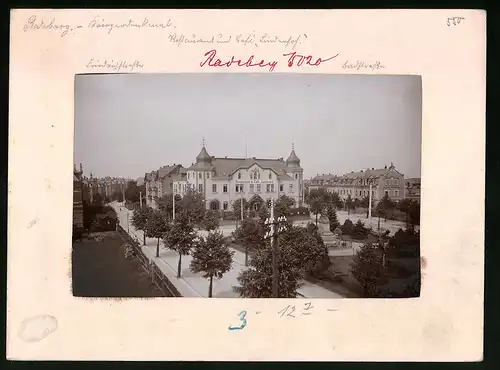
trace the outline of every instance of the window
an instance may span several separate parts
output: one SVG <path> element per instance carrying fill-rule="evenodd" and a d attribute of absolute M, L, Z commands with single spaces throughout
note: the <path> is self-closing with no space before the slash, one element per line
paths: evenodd
<path fill-rule="evenodd" d="M 201 179 L 202 178 L 202 174 L 200 171 L 198 174 L 198 178 Z"/>
<path fill-rule="evenodd" d="M 229 185 L 225 184 L 223 186 L 223 193 L 227 193 L 228 191 L 228 186 Z"/>
<path fill-rule="evenodd" d="M 219 209 L 219 202 L 218 200 L 214 200 L 210 202 L 210 209 L 214 211 L 220 210 Z"/>
<path fill-rule="evenodd" d="M 190 173 L 188 171 L 187 178 L 190 179 Z"/>
<path fill-rule="evenodd" d="M 289 192 L 292 193 L 293 191 L 293 184 L 289 184 Z"/>
<path fill-rule="evenodd" d="M 387 195 L 388 197 L 389 193 L 386 189 L 385 194 L 386 195 Z"/>
<path fill-rule="evenodd" d="M 283 192 L 284 191 L 283 186 L 283 184 L 280 184 L 280 192 Z"/>
<path fill-rule="evenodd" d="M 217 185 L 216 184 L 212 184 L 212 191 L 213 193 L 217 193 Z"/>
<path fill-rule="evenodd" d="M 203 184 L 199 184 L 198 186 L 198 190 L 200 193 L 203 192 Z"/>
<path fill-rule="evenodd" d="M 269 193 L 271 188 L 270 185 L 272 184 L 266 184 L 266 192 L 268 192 Z"/>
<path fill-rule="evenodd" d="M 270 170 L 269 173 L 269 179 L 272 179 L 272 174 Z"/>
<path fill-rule="evenodd" d="M 237 184 L 236 187 L 236 193 L 239 193 L 244 191 L 244 189 L 243 184 Z"/>
<path fill-rule="evenodd" d="M 241 179 L 241 172 L 238 172 L 238 179 Z"/>
<path fill-rule="evenodd" d="M 295 174 L 295 179 L 298 179 L 298 174 Z"/>
<path fill-rule="evenodd" d="M 207 173 L 206 176 L 208 180 L 210 177 L 210 173 Z"/>
<path fill-rule="evenodd" d="M 250 184 L 250 187 L 249 192 L 252 193 L 254 192 L 254 184 Z"/>
<path fill-rule="evenodd" d="M 399 191 L 397 190 L 395 190 L 395 196 L 398 197 L 399 195 Z"/>
<path fill-rule="evenodd" d="M 257 192 L 261 192 L 261 184 L 257 184 Z"/>
<path fill-rule="evenodd" d="M 225 212 L 228 208 L 228 202 L 224 202 L 223 205 L 223 209 Z"/>

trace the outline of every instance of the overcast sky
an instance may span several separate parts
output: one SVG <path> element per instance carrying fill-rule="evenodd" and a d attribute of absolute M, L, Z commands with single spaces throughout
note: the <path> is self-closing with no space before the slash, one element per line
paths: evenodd
<path fill-rule="evenodd" d="M 422 92 L 420 76 L 390 76 L 358 75 L 217 73 L 213 74 L 135 74 L 113 75 L 79 75 L 75 80 L 75 164 L 82 162 L 86 176 L 91 172 L 96 176 L 118 176 L 137 178 L 164 165 L 178 163 L 187 167 L 194 161 L 201 148 L 203 137 L 210 156 L 245 157 L 245 135 L 248 157 L 287 158 L 294 144 L 306 177 L 327 173 L 341 174 L 373 167 L 380 168 L 393 162 L 397 169 L 407 177 L 420 177 L 421 153 Z"/>

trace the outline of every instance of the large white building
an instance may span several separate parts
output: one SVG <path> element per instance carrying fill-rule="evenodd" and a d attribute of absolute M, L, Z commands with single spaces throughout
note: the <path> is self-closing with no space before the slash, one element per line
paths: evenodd
<path fill-rule="evenodd" d="M 247 200 L 252 208 L 256 209 L 265 201 L 268 205 L 272 198 L 276 199 L 281 195 L 285 195 L 295 200 L 295 206 L 301 206 L 304 199 L 303 176 L 303 170 L 300 165 L 300 160 L 295 153 L 294 148 L 286 161 L 282 158 L 274 159 L 214 157 L 209 154 L 204 146 L 192 165 L 187 170 L 187 175 L 185 179 L 173 183 L 173 193 L 183 195 L 189 187 L 205 195 L 206 209 L 231 211 L 233 202 L 243 198 Z"/>

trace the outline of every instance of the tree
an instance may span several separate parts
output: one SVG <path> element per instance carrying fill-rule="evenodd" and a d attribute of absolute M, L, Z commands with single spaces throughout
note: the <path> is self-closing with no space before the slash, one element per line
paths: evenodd
<path fill-rule="evenodd" d="M 270 213 L 266 206 L 262 206 L 259 210 L 257 215 L 260 220 L 264 221 L 268 218 L 270 217 Z"/>
<path fill-rule="evenodd" d="M 96 204 L 102 204 L 104 200 L 104 197 L 99 193 L 97 193 L 93 195 L 93 203 Z"/>
<path fill-rule="evenodd" d="M 157 238 L 157 242 L 156 257 L 159 257 L 159 251 L 160 239 L 163 238 L 170 228 L 170 225 L 164 214 L 160 210 L 155 210 L 151 215 L 148 220 L 145 227 L 145 232 L 146 236 L 153 238 Z"/>
<path fill-rule="evenodd" d="M 309 272 L 321 261 L 326 257 L 328 257 L 328 252 L 321 237 L 317 231 L 298 226 L 294 226 L 286 228 L 288 229 L 279 236 L 279 246 L 280 250 L 286 250 L 293 251 L 292 255 L 296 258 L 292 259 L 298 268 L 305 272 Z"/>
<path fill-rule="evenodd" d="M 135 229 L 143 231 L 143 244 L 146 245 L 146 225 L 148 220 L 151 216 L 153 212 L 153 209 L 145 206 L 146 207 L 140 208 L 136 208 L 133 213 L 132 218 L 132 225 L 133 225 Z"/>
<path fill-rule="evenodd" d="M 276 217 L 280 217 L 282 216 L 289 217 L 291 212 L 291 208 L 295 205 L 295 200 L 285 195 L 280 195 L 282 196 L 279 196 L 275 204 L 275 209 L 274 209 Z"/>
<path fill-rule="evenodd" d="M 420 203 L 417 201 L 413 201 L 410 203 L 409 210 L 409 219 L 410 225 L 414 226 L 415 225 L 420 225 Z"/>
<path fill-rule="evenodd" d="M 368 194 L 367 196 L 363 197 L 360 202 L 361 207 L 366 208 L 366 217 L 367 219 L 369 215 L 370 199 Z"/>
<path fill-rule="evenodd" d="M 345 235 L 351 235 L 354 228 L 354 224 L 353 223 L 350 219 L 346 219 L 344 223 L 341 227 L 342 234 Z"/>
<path fill-rule="evenodd" d="M 233 287 L 233 290 L 243 298 L 273 298 L 273 293 L 272 289 L 273 283 L 273 273 L 272 262 L 273 250 L 269 243 L 263 248 L 258 250 L 250 262 L 251 267 L 241 273 L 237 279 L 240 285 Z M 295 266 L 294 256 L 287 250 L 282 250 L 282 254 L 278 261 L 278 276 L 279 282 L 278 293 L 280 298 L 296 298 L 298 294 L 297 290 L 303 285 L 300 282 L 303 276 L 303 272 Z"/>
<path fill-rule="evenodd" d="M 203 194 L 192 189 L 189 189 L 182 198 L 181 203 L 180 201 L 182 212 L 188 218 L 188 222 L 192 222 L 195 224 L 199 224 L 203 218 L 205 214 L 205 202 Z M 177 208 L 177 202 L 176 205 Z"/>
<path fill-rule="evenodd" d="M 256 250 L 264 245 L 264 235 L 265 231 L 262 220 L 259 221 L 254 219 L 244 219 L 241 223 L 240 227 L 236 229 L 233 233 L 233 238 L 238 242 L 242 244 L 245 249 L 245 266 L 249 265 L 248 264 L 248 256 L 249 250 Z"/>
<path fill-rule="evenodd" d="M 405 214 L 405 221 L 408 226 L 409 224 L 409 216 L 412 200 L 408 198 L 404 198 L 397 203 L 397 208 L 402 212 Z"/>
<path fill-rule="evenodd" d="M 201 228 L 207 231 L 214 231 L 218 229 L 220 225 L 220 219 L 218 215 L 213 211 L 206 211 L 204 217 L 201 222 Z"/>
<path fill-rule="evenodd" d="M 381 251 L 370 244 L 364 244 L 353 258 L 353 260 L 350 266 L 350 271 L 352 275 L 359 283 L 363 289 L 363 293 L 364 297 L 376 297 L 380 296 L 380 287 L 387 283 L 387 278 L 383 264 L 383 259 Z"/>
<path fill-rule="evenodd" d="M 351 233 L 351 236 L 356 239 L 361 240 L 365 239 L 369 233 L 367 228 L 365 227 L 363 222 L 359 219 L 357 219 L 359 220 L 355 223 Z"/>
<path fill-rule="evenodd" d="M 129 181 L 125 190 L 125 200 L 130 203 L 136 203 L 140 201 L 140 191 L 137 185 L 136 181 Z"/>
<path fill-rule="evenodd" d="M 222 278 L 223 274 L 229 271 L 231 268 L 234 251 L 230 251 L 227 245 L 223 245 L 223 234 L 219 232 L 215 232 L 211 231 L 206 238 L 200 237 L 198 242 L 195 245 L 192 254 L 193 259 L 190 264 L 190 269 L 195 273 L 202 273 L 202 277 L 209 279 L 209 286 L 208 297 L 212 297 L 213 278 Z"/>
<path fill-rule="evenodd" d="M 171 227 L 168 233 L 166 233 L 164 240 L 166 247 L 177 252 L 179 255 L 177 277 L 180 278 L 181 276 L 181 267 L 182 255 L 188 255 L 192 247 L 196 237 L 196 235 L 188 217 L 185 213 L 176 218 Z"/>
<path fill-rule="evenodd" d="M 394 209 L 395 206 L 393 201 L 389 198 L 388 194 L 386 193 L 382 199 L 378 202 L 376 209 L 377 214 L 379 218 L 379 222 L 381 216 L 384 217 L 385 221 L 387 221 L 387 217 L 390 210 Z"/>
<path fill-rule="evenodd" d="M 334 232 L 335 229 L 340 226 L 340 224 L 338 220 L 335 208 L 332 206 L 331 205 L 328 209 L 328 213 L 327 214 L 329 219 L 330 227 L 330 231 L 333 232 Z"/>
<path fill-rule="evenodd" d="M 171 194 L 165 194 L 157 200 L 158 208 L 164 212 L 171 219 L 173 219 L 173 195 Z M 182 198 L 179 194 L 175 194 L 175 212 L 178 213 L 182 213 Z"/>
<path fill-rule="evenodd" d="M 315 213 L 315 223 L 317 226 L 318 222 L 318 215 L 323 211 L 324 207 L 324 203 L 322 198 L 318 196 L 315 197 L 310 199 L 310 210 L 314 215 Z"/>
<path fill-rule="evenodd" d="M 343 202 L 340 197 L 338 193 L 335 191 L 331 193 L 330 198 L 330 202 L 333 207 L 339 209 L 337 208 L 341 208 L 343 206 Z"/>
<path fill-rule="evenodd" d="M 232 206 L 236 221 L 237 220 L 241 220 L 241 205 L 242 201 L 241 198 L 236 200 L 232 203 Z M 250 205 L 248 201 L 244 198 L 243 199 L 243 219 L 247 218 L 247 212 L 249 209 Z"/>
<path fill-rule="evenodd" d="M 354 204 L 353 198 L 352 200 L 350 193 L 346 201 L 346 206 L 348 214 L 348 215 L 350 214 L 350 210 L 354 209 L 355 205 Z"/>
<path fill-rule="evenodd" d="M 327 254 L 326 248 L 320 244 L 315 235 L 310 234 L 307 228 L 299 227 L 290 227 L 278 237 L 279 246 L 278 267 L 278 273 L 279 285 L 278 289 L 280 298 L 295 298 L 298 294 L 297 290 L 303 285 L 299 282 L 304 278 L 306 272 L 308 272 L 316 266 Z M 232 288 L 244 298 L 268 298 L 273 297 L 272 289 L 273 281 L 273 271 L 272 267 L 273 249 L 269 243 L 265 243 L 263 247 L 257 250 L 254 257 L 250 260 L 250 268 L 242 272 L 238 278 L 240 286 Z"/>

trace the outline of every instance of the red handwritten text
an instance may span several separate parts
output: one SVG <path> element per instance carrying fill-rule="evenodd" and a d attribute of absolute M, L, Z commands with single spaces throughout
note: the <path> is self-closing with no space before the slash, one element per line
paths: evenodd
<path fill-rule="evenodd" d="M 229 67 L 233 65 L 240 67 L 269 67 L 269 72 L 273 72 L 278 63 L 278 61 L 267 61 L 261 60 L 258 63 L 253 54 L 245 60 L 237 59 L 232 55 L 229 60 L 223 61 L 216 57 L 217 50 L 211 50 L 204 54 L 205 59 L 200 63 L 200 67 L 204 67 L 206 65 L 210 67 Z M 283 54 L 284 57 L 288 57 L 287 63 L 288 67 L 299 67 L 303 65 L 306 65 L 315 67 L 321 64 L 336 58 L 339 54 L 337 54 L 329 58 L 324 59 L 320 58 L 315 58 L 310 55 L 306 56 L 298 54 L 295 52 Z"/>
<path fill-rule="evenodd" d="M 262 59 L 259 63 L 254 62 L 255 55 L 251 55 L 245 62 L 240 59 L 235 59 L 233 55 L 229 61 L 223 62 L 220 59 L 216 58 L 216 50 L 211 50 L 204 54 L 205 57 L 207 57 L 204 61 L 200 63 L 200 67 L 207 65 L 211 67 L 229 67 L 235 63 L 238 67 L 269 67 L 269 71 L 272 72 L 277 65 L 277 61 L 266 62 Z"/>
<path fill-rule="evenodd" d="M 299 66 L 300 66 L 305 63 L 306 65 L 315 66 L 319 66 L 320 64 L 336 58 L 339 54 L 336 54 L 336 55 L 326 59 L 318 58 L 316 60 L 313 64 L 312 62 L 313 58 L 311 55 L 307 56 L 300 55 L 295 52 L 291 52 L 293 53 L 284 54 L 282 55 L 289 58 L 287 62 L 288 67 L 293 67 L 294 65 Z"/>

